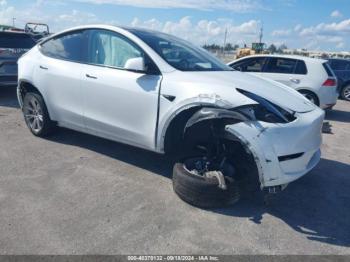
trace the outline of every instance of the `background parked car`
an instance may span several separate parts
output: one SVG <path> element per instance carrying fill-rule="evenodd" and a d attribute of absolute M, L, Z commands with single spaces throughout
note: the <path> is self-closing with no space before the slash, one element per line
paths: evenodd
<path fill-rule="evenodd" d="M 342 98 L 348 101 L 350 101 L 350 60 L 342 59 L 329 59 L 329 64 L 337 77 L 338 81 L 338 86 L 341 99 Z"/>
<path fill-rule="evenodd" d="M 0 26 L 0 86 L 17 86 L 17 59 L 34 46 L 45 37 L 50 36 L 49 27 L 47 24 L 37 23 L 27 23 L 24 29 L 14 27 L 10 26 Z"/>
<path fill-rule="evenodd" d="M 49 26 L 47 24 L 41 23 L 27 23 L 25 26 L 24 31 L 29 34 L 30 34 L 33 39 L 37 42 L 41 40 L 45 37 L 49 36 L 50 34 Z"/>
<path fill-rule="evenodd" d="M 249 72 L 253 74 L 265 77 L 291 87 L 297 90 L 315 104 L 324 109 L 332 108 L 336 103 L 338 97 L 337 84 L 337 80 L 335 75 L 328 64 L 326 60 L 317 59 L 299 56 L 257 55 L 245 57 L 234 61 L 228 64 L 234 69 L 245 72 Z"/>
<path fill-rule="evenodd" d="M 31 35 L 23 32 L 13 31 L 2 31 L 0 34 L 0 86 L 17 86 L 17 61 L 21 55 L 22 55 L 34 46 L 36 43 L 31 36 Z"/>

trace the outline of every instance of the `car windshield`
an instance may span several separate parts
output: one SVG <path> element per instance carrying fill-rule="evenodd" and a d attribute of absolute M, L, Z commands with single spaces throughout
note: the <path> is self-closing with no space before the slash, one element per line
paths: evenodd
<path fill-rule="evenodd" d="M 36 44 L 34 40 L 28 35 L 23 33 L 15 33 L 5 32 L 1 32 L 0 35 L 0 48 L 28 49 L 32 48 Z"/>
<path fill-rule="evenodd" d="M 175 68 L 182 71 L 232 71 L 233 69 L 223 63 L 205 50 L 179 38 L 166 34 L 158 32 L 153 32 L 144 30 L 130 29 L 126 29 L 138 37 L 142 40 L 148 45 L 157 53 L 168 63 Z"/>

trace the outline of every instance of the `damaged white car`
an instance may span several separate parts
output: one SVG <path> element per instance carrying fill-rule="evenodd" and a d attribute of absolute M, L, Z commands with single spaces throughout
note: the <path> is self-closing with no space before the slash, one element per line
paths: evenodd
<path fill-rule="evenodd" d="M 202 49 L 176 37 L 158 32 L 139 29 L 98 25 L 77 27 L 51 36 L 33 48 L 18 61 L 19 71 L 18 96 L 26 124 L 35 136 L 46 136 L 57 126 L 61 126 L 161 153 L 174 153 L 181 161 L 175 164 L 173 174 L 174 190 L 182 199 L 194 205 L 205 207 L 228 204 L 236 201 L 246 184 L 256 181 L 260 188 L 272 192 L 280 191 L 289 183 L 301 177 L 313 168 L 320 161 L 321 129 L 325 113 L 297 92 L 283 85 L 233 70 Z"/>

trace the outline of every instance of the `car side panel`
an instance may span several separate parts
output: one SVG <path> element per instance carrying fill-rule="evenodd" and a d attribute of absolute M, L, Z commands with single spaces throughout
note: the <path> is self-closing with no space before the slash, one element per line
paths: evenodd
<path fill-rule="evenodd" d="M 84 121 L 89 133 L 104 137 L 121 142 L 152 150 L 155 148 L 155 136 L 157 124 L 158 104 L 159 89 L 162 77 L 161 75 L 149 75 L 112 68 L 90 65 L 83 65 L 84 71 L 82 86 L 84 97 Z M 87 77 L 86 74 L 96 78 Z"/>
<path fill-rule="evenodd" d="M 59 125 L 70 127 L 74 129 L 79 129 L 84 128 L 82 116 L 81 73 L 81 66 L 80 64 L 48 57 L 41 54 L 37 47 L 21 59 L 20 60 L 21 65 L 20 67 L 19 78 L 24 79 L 34 85 L 40 92 L 43 96 L 49 112 L 50 116 L 53 121 L 57 121 Z"/>

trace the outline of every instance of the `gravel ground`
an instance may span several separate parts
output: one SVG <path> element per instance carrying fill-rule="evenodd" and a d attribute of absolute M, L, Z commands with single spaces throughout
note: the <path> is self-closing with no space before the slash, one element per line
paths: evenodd
<path fill-rule="evenodd" d="M 331 132 L 324 135 L 322 162 L 311 172 L 292 184 L 274 199 L 268 207 L 251 201 L 242 201 L 232 207 L 207 211 L 192 207 L 181 201 L 172 191 L 171 174 L 171 161 L 162 156 L 110 141 L 63 129 L 48 139 L 35 138 L 26 127 L 17 103 L 14 89 L 1 89 L 0 97 L 0 254 L 190 254 L 350 254 L 350 102 L 339 101 L 335 109 L 327 114 Z"/>

